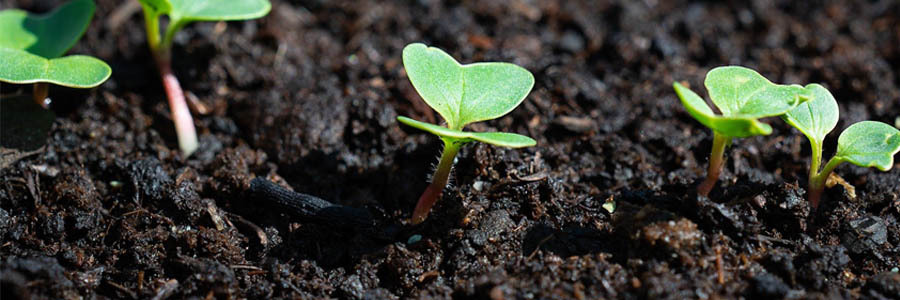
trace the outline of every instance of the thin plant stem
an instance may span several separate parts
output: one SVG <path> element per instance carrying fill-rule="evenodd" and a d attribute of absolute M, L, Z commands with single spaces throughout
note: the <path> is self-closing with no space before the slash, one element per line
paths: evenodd
<path fill-rule="evenodd" d="M 159 15 L 151 11 L 148 7 L 144 6 L 145 28 L 148 44 L 149 47 L 154 54 L 155 55 L 158 51 L 160 43 L 159 23 L 158 19 Z"/>
<path fill-rule="evenodd" d="M 166 93 L 176 131 L 179 147 L 185 157 L 193 153 L 199 145 L 193 120 L 186 102 L 183 91 L 177 78 L 171 70 L 171 42 L 175 32 L 183 26 L 183 22 L 170 23 L 166 31 L 165 37 L 160 41 L 158 14 L 148 11 L 145 6 L 145 28 L 147 35 L 148 45 L 152 53 Z"/>
<path fill-rule="evenodd" d="M 720 174 L 724 160 L 724 150 L 731 138 L 723 135 L 715 131 L 714 134 L 712 148 L 709 160 L 709 165 L 706 179 L 698 186 L 698 195 L 707 196 L 715 185 Z"/>
<path fill-rule="evenodd" d="M 822 150 L 821 143 L 817 143 L 816 141 L 811 140 L 811 159 L 809 173 L 809 177 L 811 180 L 814 176 L 815 178 L 819 172 L 822 156 Z"/>
<path fill-rule="evenodd" d="M 38 82 L 33 85 L 33 94 L 32 94 L 34 102 L 43 108 L 48 110 L 49 106 L 48 94 L 49 92 L 49 84 L 45 82 Z"/>
<path fill-rule="evenodd" d="M 185 156 L 192 154 L 199 146 L 195 128 L 191 114 L 185 100 L 183 92 L 177 79 L 174 75 L 171 69 L 171 64 L 167 61 L 157 59 L 157 65 L 167 96 L 173 120 L 175 127 L 180 149 Z"/>
<path fill-rule="evenodd" d="M 427 217 L 431 209 L 440 197 L 444 188 L 446 187 L 452 168 L 454 160 L 461 146 L 456 140 L 446 138 L 442 138 L 444 144 L 444 148 L 438 165 L 432 178 L 432 181 L 420 197 L 414 210 L 413 215 L 411 220 L 412 224 L 418 224 L 424 221 Z"/>
<path fill-rule="evenodd" d="M 828 161 L 822 171 L 809 178 L 809 183 L 808 200 L 813 210 L 817 209 L 821 199 L 821 196 L 824 190 L 827 179 L 836 167 L 844 161 L 834 157 Z"/>

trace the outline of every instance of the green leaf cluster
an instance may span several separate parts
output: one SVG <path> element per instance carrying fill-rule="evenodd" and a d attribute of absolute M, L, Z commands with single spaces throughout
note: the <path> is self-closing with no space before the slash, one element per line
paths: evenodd
<path fill-rule="evenodd" d="M 709 97 L 723 115 L 716 115 L 702 98 L 691 90 L 677 82 L 673 84 L 675 90 L 688 113 L 701 123 L 721 135 L 731 137 L 747 137 L 759 135 L 769 135 L 772 131 L 772 127 L 759 121 L 760 118 L 779 116 L 791 110 L 810 97 L 807 90 L 798 85 L 781 85 L 773 83 L 755 71 L 744 67 L 736 66 L 726 66 L 716 68 L 708 72 L 704 84 L 709 92 Z"/>
<path fill-rule="evenodd" d="M 886 172 L 893 166 L 893 156 L 900 151 L 900 130 L 882 122 L 870 121 L 863 121 L 850 126 L 842 132 L 838 139 L 837 152 L 828 164 L 821 174 L 818 169 L 822 146 L 825 136 L 834 129 L 839 119 L 839 110 L 836 100 L 828 90 L 817 84 L 811 84 L 806 87 L 813 93 L 813 99 L 801 105 L 782 116 L 786 122 L 796 128 L 809 139 L 813 153 L 810 173 L 812 177 L 827 176 L 833 167 L 842 162 L 847 162 L 864 167 L 874 167 Z"/>
<path fill-rule="evenodd" d="M 399 121 L 408 125 L 460 143 L 471 141 L 478 141 L 499 146 L 514 148 L 533 146 L 537 142 L 529 137 L 511 133 L 497 132 L 469 132 L 461 130 L 468 124 L 497 118 L 510 112 L 523 101 L 534 85 L 534 77 L 528 70 L 513 64 L 500 62 L 490 62 L 462 65 L 441 49 L 414 42 L 404 48 L 402 56 L 405 69 L 412 84 L 424 101 L 446 121 L 447 127 L 438 126 L 404 117 L 398 117 Z"/>
<path fill-rule="evenodd" d="M 716 115 L 702 98 L 689 89 L 676 82 L 674 88 L 687 112 L 701 123 L 714 131 L 713 149 L 710 159 L 710 169 L 706 180 L 698 189 L 699 193 L 705 195 L 709 193 L 718 175 L 718 169 L 721 164 L 723 145 L 727 145 L 731 137 L 744 137 L 769 134 L 773 131 L 770 126 L 757 120 L 766 117 L 779 116 L 806 136 L 811 143 L 812 153 L 809 176 L 810 203 L 816 207 L 828 176 L 839 164 L 846 162 L 865 167 L 874 167 L 885 172 L 892 167 L 894 155 L 900 152 L 900 130 L 882 122 L 864 121 L 851 125 L 839 136 L 837 151 L 824 167 L 820 168 L 822 157 L 822 145 L 826 137 L 836 126 L 839 120 L 839 108 L 833 95 L 824 87 L 818 84 L 798 85 L 780 85 L 772 83 L 753 70 L 736 66 L 716 67 L 708 73 L 705 82 L 711 100 L 723 115 Z"/>
<path fill-rule="evenodd" d="M 18 84 L 45 82 L 75 88 L 88 88 L 96 86 L 108 79 L 111 74 L 111 68 L 101 60 L 85 55 L 74 55 L 62 57 L 80 38 L 87 28 L 95 10 L 95 4 L 90 0 L 73 0 L 43 15 L 36 15 L 17 9 L 0 10 L 0 57 L 4 57 L 0 64 L 0 81 Z"/>

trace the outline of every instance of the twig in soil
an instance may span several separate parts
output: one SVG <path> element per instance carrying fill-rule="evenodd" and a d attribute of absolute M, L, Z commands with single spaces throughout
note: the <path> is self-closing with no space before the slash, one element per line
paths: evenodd
<path fill-rule="evenodd" d="M 555 234 L 551 234 L 539 241 L 534 250 L 529 255 L 526 259 L 530 260 L 534 257 L 541 248 L 543 244 L 544 244 L 552 238 L 553 238 Z"/>
<path fill-rule="evenodd" d="M 116 32 L 120 26 L 134 14 L 141 10 L 140 2 L 134 1 L 126 1 L 121 5 L 120 5 L 110 13 L 106 20 L 105 25 L 108 31 L 112 32 Z"/>
<path fill-rule="evenodd" d="M 137 286 L 138 293 L 141 293 L 143 290 L 143 284 L 145 273 L 144 271 L 141 271 L 138 273 Z"/>
<path fill-rule="evenodd" d="M 178 288 L 179 284 L 178 280 L 174 279 L 169 280 L 164 282 L 163 285 L 158 288 L 156 293 L 152 300 L 158 300 L 168 298 Z"/>
<path fill-rule="evenodd" d="M 124 293 L 125 293 L 130 296 L 130 298 L 134 299 L 138 298 L 136 293 L 135 293 L 129 289 L 128 288 L 116 283 L 109 280 L 107 280 L 106 283 Z"/>
<path fill-rule="evenodd" d="M 248 220 L 238 215 L 230 213 L 228 214 L 239 222 L 238 223 L 242 224 L 251 230 L 253 230 L 258 238 L 260 243 L 263 247 L 267 246 L 268 242 L 267 236 L 264 230 L 255 224 Z"/>
<path fill-rule="evenodd" d="M 430 278 L 439 276 L 439 271 L 435 270 L 431 270 L 420 275 L 417 280 L 421 283 Z"/>
<path fill-rule="evenodd" d="M 261 268 L 256 266 L 250 265 L 230 265 L 230 268 L 235 269 L 255 270 L 264 270 Z"/>
<path fill-rule="evenodd" d="M 40 189 L 40 184 L 39 177 L 35 174 L 28 170 L 30 169 L 25 169 L 24 174 L 27 183 L 27 187 L 30 193 L 34 200 L 34 206 L 37 207 L 41 204 L 41 199 L 39 191 Z"/>
<path fill-rule="evenodd" d="M 207 205 L 207 212 L 209 215 L 217 230 L 220 231 L 224 230 L 225 227 L 224 222 L 221 217 L 220 215 L 219 217 L 218 211 L 214 203 L 212 202 L 208 202 Z"/>
<path fill-rule="evenodd" d="M 212 112 L 212 108 L 208 105 L 200 100 L 196 95 L 189 91 L 185 93 L 185 95 L 187 100 L 188 106 L 192 112 L 202 115 L 206 115 Z"/>
<path fill-rule="evenodd" d="M 723 263 L 721 245 L 717 245 L 715 249 L 716 255 L 717 278 L 718 284 L 722 285 L 723 283 L 724 285 L 724 276 Z"/>
<path fill-rule="evenodd" d="M 757 235 L 751 236 L 750 235 L 749 239 L 758 241 L 759 242 L 766 242 L 770 243 L 775 242 L 788 246 L 792 247 L 796 245 L 793 241 L 777 238 L 772 237 L 759 234 L 755 234 Z"/>
<path fill-rule="evenodd" d="M 320 198 L 305 194 L 294 192 L 283 188 L 263 178 L 256 178 L 251 181 L 249 192 L 252 198 L 273 204 L 283 209 L 288 213 L 299 218 L 343 229 L 371 230 L 375 224 L 373 219 L 369 212 L 363 209 L 334 204 Z"/>
<path fill-rule="evenodd" d="M 533 182 L 540 181 L 544 180 L 548 178 L 548 174 L 545 172 L 537 172 L 539 173 L 523 176 L 521 177 L 516 174 L 511 175 L 516 178 L 506 177 L 502 179 L 497 183 L 491 186 L 485 194 L 491 195 L 505 187 L 510 186 L 515 186 L 527 184 Z"/>

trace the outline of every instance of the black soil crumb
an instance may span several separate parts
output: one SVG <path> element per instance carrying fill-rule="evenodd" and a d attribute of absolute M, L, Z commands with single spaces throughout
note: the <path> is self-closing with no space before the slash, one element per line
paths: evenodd
<path fill-rule="evenodd" d="M 900 294 L 900 166 L 886 172 L 843 165 L 836 171 L 855 188 L 855 199 L 840 186 L 828 189 L 821 207 L 812 212 L 804 197 L 809 148 L 806 138 L 777 119 L 765 120 L 774 126 L 773 135 L 738 140 L 729 148 L 721 180 L 708 198 L 696 196 L 695 187 L 704 174 L 712 135 L 684 111 L 670 85 L 677 80 L 702 93 L 704 73 L 715 66 L 737 64 L 753 68 L 777 83 L 821 83 L 834 93 L 842 110 L 837 132 L 865 118 L 894 124 L 900 107 L 900 1 L 739 1 L 690 3 L 679 1 L 274 1 L 271 13 L 258 21 L 193 23 L 175 37 L 174 70 L 185 90 L 211 110 L 205 115 L 194 113 L 201 149 L 188 159 L 179 154 L 166 100 L 145 42 L 140 9 L 118 21 L 105 18 L 123 7 L 121 0 L 97 0 L 97 15 L 83 39 L 69 52 L 95 55 L 113 66 L 112 79 L 92 91 L 52 88 L 54 120 L 40 152 L 20 152 L 0 173 L 0 279 L 3 299 L 148 298 L 342 298 L 355 299 L 452 298 L 460 299 L 809 298 L 897 299 Z M 502 118 L 469 126 L 471 130 L 516 132 L 536 138 L 538 146 L 514 151 L 474 143 L 461 150 L 449 187 L 424 225 L 412 227 L 406 223 L 441 148 L 438 138 L 396 123 L 397 115 L 438 123 L 441 119 L 423 103 L 404 74 L 400 50 L 413 41 L 440 47 L 462 62 L 503 61 L 519 64 L 535 74 L 535 88 L 521 106 Z M 261 201 L 248 191 L 257 176 L 289 191 L 310 195 L 367 214 L 372 228 L 344 228 L 320 219 L 308 220 Z M 2 6 L 45 12 L 62 1 L 1 1 Z M 28 91 L 30 86 L 2 85 L 4 95 Z M 837 134 L 825 139 L 826 157 L 835 151 Z M 602 206 L 609 201 L 617 205 L 612 214 Z"/>

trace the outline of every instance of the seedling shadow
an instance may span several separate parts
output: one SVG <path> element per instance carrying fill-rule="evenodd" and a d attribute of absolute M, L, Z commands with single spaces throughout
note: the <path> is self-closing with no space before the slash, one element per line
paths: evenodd
<path fill-rule="evenodd" d="M 411 178 L 424 178 L 429 170 L 423 167 L 428 165 L 423 161 L 430 161 L 436 149 L 430 146 L 402 149 L 393 154 L 395 163 L 357 172 L 348 172 L 333 155 L 320 152 L 308 153 L 296 165 L 304 167 L 286 167 L 279 172 L 293 187 L 296 192 L 309 194 L 339 205 L 363 208 L 372 214 L 376 225 L 372 228 L 345 228 L 308 220 L 301 220 L 283 213 L 282 209 L 273 204 L 266 204 L 259 201 L 234 201 L 232 209 L 243 217 L 262 228 L 273 228 L 279 232 L 278 236 L 283 240 L 273 246 L 256 247 L 255 254 L 284 261 L 297 260 L 311 260 L 324 269 L 329 270 L 342 267 L 352 268 L 368 255 L 377 255 L 387 246 L 398 241 L 406 241 L 409 234 L 399 232 L 410 228 L 401 224 L 401 216 L 396 215 L 399 211 L 411 209 L 419 191 L 427 185 L 426 180 L 411 180 Z"/>
<path fill-rule="evenodd" d="M 526 257 L 533 257 L 539 250 L 551 253 L 561 257 L 580 256 L 588 254 L 605 253 L 612 253 L 614 257 L 620 257 L 627 245 L 616 242 L 617 239 L 610 233 L 591 228 L 575 225 L 564 226 L 562 229 L 556 229 L 551 227 L 546 224 L 539 224 L 530 228 L 524 237 L 522 249 L 522 255 Z"/>
<path fill-rule="evenodd" d="M 32 101 L 29 96 L 14 96 L 0 100 L 0 145 L 4 148 L 25 152 L 37 150 L 46 144 L 47 137 L 50 130 L 55 119 L 55 115 L 53 111 L 44 109 Z"/>

